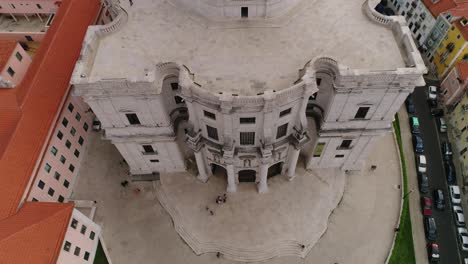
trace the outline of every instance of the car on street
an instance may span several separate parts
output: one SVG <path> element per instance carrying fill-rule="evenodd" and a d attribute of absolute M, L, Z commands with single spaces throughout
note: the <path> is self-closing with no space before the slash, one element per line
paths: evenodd
<path fill-rule="evenodd" d="M 413 137 L 413 143 L 414 149 L 416 153 L 421 154 L 423 153 L 424 149 L 423 141 L 421 136 L 417 134 L 414 134 Z"/>
<path fill-rule="evenodd" d="M 419 120 L 418 118 L 413 116 L 414 117 L 410 117 L 410 125 L 412 134 L 420 134 Z"/>
<path fill-rule="evenodd" d="M 428 197 L 421 197 L 421 204 L 422 212 L 424 216 L 431 216 L 432 214 L 432 202 L 430 198 Z"/>
<path fill-rule="evenodd" d="M 454 206 L 453 207 L 453 211 L 456 225 L 461 227 L 462 225 L 463 227 L 465 226 L 465 222 L 463 210 L 461 206 L 456 205 Z"/>
<path fill-rule="evenodd" d="M 436 209 L 440 210 L 444 210 L 445 206 L 445 200 L 443 191 L 440 189 L 435 189 L 433 192 L 433 196 L 434 202 Z"/>
<path fill-rule="evenodd" d="M 419 189 L 421 193 L 428 193 L 429 189 L 429 181 L 426 173 L 418 173 L 418 177 Z"/>
<path fill-rule="evenodd" d="M 442 152 L 444 159 L 444 160 L 448 161 L 451 160 L 453 155 L 451 143 L 446 141 L 443 141 L 442 146 L 441 145 Z"/>
<path fill-rule="evenodd" d="M 440 133 L 446 133 L 447 131 L 447 124 L 444 118 L 443 117 L 439 117 L 436 119 L 437 121 L 438 128 Z"/>
<path fill-rule="evenodd" d="M 461 198 L 460 189 L 459 187 L 454 185 L 450 185 L 449 188 L 450 195 L 452 204 L 453 204 L 457 205 L 461 203 Z"/>
<path fill-rule="evenodd" d="M 417 171 L 420 173 L 425 173 L 427 170 L 427 166 L 426 159 L 425 155 L 418 155 L 416 156 L 417 164 Z"/>
<path fill-rule="evenodd" d="M 445 161 L 444 164 L 445 171 L 447 182 L 450 184 L 456 184 L 456 174 L 454 166 L 452 161 Z"/>
<path fill-rule="evenodd" d="M 444 110 L 439 108 L 434 108 L 436 109 L 431 109 L 431 115 L 435 117 L 440 117 L 444 116 Z"/>
<path fill-rule="evenodd" d="M 466 228 L 460 227 L 458 229 L 457 227 L 458 234 L 458 238 L 460 245 L 461 249 L 464 251 L 468 251 L 468 232 Z"/>
<path fill-rule="evenodd" d="M 435 86 L 429 86 L 428 89 L 428 102 L 431 107 L 436 107 L 437 105 L 437 87 Z"/>
<path fill-rule="evenodd" d="M 411 93 L 407 98 L 405 102 L 407 110 L 408 113 L 413 114 L 415 113 L 415 107 L 412 95 Z"/>
<path fill-rule="evenodd" d="M 424 220 L 424 225 L 426 237 L 429 241 L 435 241 L 437 238 L 437 229 L 435 219 L 432 217 L 425 217 Z"/>
<path fill-rule="evenodd" d="M 440 258 L 439 247 L 440 246 L 436 243 L 429 243 L 428 246 L 428 253 L 429 261 L 432 263 L 438 263 Z"/>

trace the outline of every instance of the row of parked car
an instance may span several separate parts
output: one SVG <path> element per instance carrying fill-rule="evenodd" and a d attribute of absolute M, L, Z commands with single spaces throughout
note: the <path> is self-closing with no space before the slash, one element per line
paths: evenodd
<path fill-rule="evenodd" d="M 432 216 L 433 212 L 433 203 L 435 209 L 443 211 L 446 207 L 446 201 L 443 189 L 434 189 L 432 193 L 432 198 L 428 195 L 430 188 L 427 174 L 427 161 L 424 152 L 424 141 L 420 130 L 419 119 L 415 114 L 416 113 L 411 94 L 406 101 L 407 112 L 411 115 L 409 119 L 412 136 L 412 140 L 416 158 L 416 165 L 418 178 L 419 190 L 421 194 L 421 206 L 424 217 L 424 225 L 426 237 L 428 241 L 428 253 L 430 261 L 437 263 L 440 258 L 439 246 L 436 242 L 437 238 L 437 230 L 435 218 Z M 468 252 L 468 231 L 466 228 L 464 214 L 461 205 L 461 196 L 460 189 L 456 184 L 456 177 L 455 170 L 452 159 L 453 154 L 451 144 L 444 140 L 441 145 L 441 151 L 443 156 L 446 179 L 449 187 L 448 190 L 452 207 L 455 223 L 457 227 L 457 234 L 461 249 Z M 431 109 L 431 115 L 435 118 L 440 133 L 447 133 L 447 124 L 443 116 L 445 111 L 437 107 L 437 87 L 433 86 L 429 86 L 428 91 L 428 102 Z"/>

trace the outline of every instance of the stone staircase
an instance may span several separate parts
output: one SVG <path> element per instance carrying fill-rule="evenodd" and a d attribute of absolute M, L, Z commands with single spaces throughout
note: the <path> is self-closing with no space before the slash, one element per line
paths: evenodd
<path fill-rule="evenodd" d="M 156 195 L 160 203 L 172 217 L 176 231 L 191 248 L 198 255 L 206 253 L 221 253 L 224 258 L 244 262 L 253 262 L 264 261 L 275 257 L 286 256 L 295 256 L 303 258 L 307 255 L 313 246 L 318 240 L 314 241 L 308 241 L 307 245 L 302 245 L 303 241 L 291 240 L 267 241 L 262 245 L 244 247 L 240 247 L 225 243 L 205 241 L 203 241 L 193 235 L 187 228 L 186 220 L 176 208 L 172 206 L 175 203 L 172 203 L 162 187 L 161 183 L 159 181 L 154 183 L 155 185 Z M 322 234 L 326 231 L 327 225 L 326 222 L 320 230 Z"/>

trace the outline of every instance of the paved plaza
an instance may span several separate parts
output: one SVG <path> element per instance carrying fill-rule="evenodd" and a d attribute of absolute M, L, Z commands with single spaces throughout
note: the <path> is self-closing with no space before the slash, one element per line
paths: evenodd
<path fill-rule="evenodd" d="M 128 170 L 117 150 L 107 141 L 101 140 L 101 134 L 93 133 L 90 138 L 88 152 L 84 158 L 79 177 L 74 190 L 73 198 L 79 200 L 97 200 L 97 208 L 95 221 L 103 227 L 103 238 L 113 264 L 126 263 L 204 263 L 241 263 L 222 257 L 218 259 L 215 253 L 208 253 L 197 256 L 177 233 L 170 216 L 157 200 L 155 183 L 130 183 L 125 189 L 120 183 L 128 178 Z M 342 199 L 329 218 L 328 228 L 306 257 L 291 256 L 272 258 L 264 263 L 360 263 L 384 263 L 391 246 L 400 207 L 401 183 L 400 168 L 393 137 L 389 134 L 382 138 L 371 153 L 369 160 L 362 172 L 352 172 L 344 175 L 346 182 Z M 299 176 L 292 182 L 286 182 L 282 177 L 271 179 L 270 192 L 265 195 L 256 193 L 255 186 L 248 184 L 239 188 L 238 197 L 228 196 L 228 203 L 220 206 L 240 206 L 236 202 L 258 198 L 260 203 L 268 203 L 267 199 L 278 197 L 273 191 L 278 188 L 295 189 L 298 183 L 306 183 Z M 218 237 L 240 239 L 226 228 L 226 232 L 214 228 Z M 234 212 L 228 207 L 221 209 L 213 202 L 215 216 Z M 298 169 L 298 173 L 304 173 L 318 180 L 324 176 L 318 175 L 318 171 L 308 172 Z M 274 207 L 278 204 L 274 199 L 266 210 L 283 210 L 285 207 Z M 310 203 L 315 203 L 314 194 L 303 194 Z M 266 225 L 273 223 L 276 219 L 266 218 L 259 222 Z M 303 212 L 311 217 L 310 225 L 315 225 L 313 213 Z M 194 188 L 207 188 L 202 183 L 194 182 Z M 209 195 L 221 193 L 223 189 L 214 189 Z M 182 199 L 189 201 L 189 196 L 181 194 Z M 320 186 L 325 186 L 327 181 L 315 183 Z M 372 165 L 376 165 L 377 169 L 373 171 L 368 169 Z M 223 179 L 214 178 L 212 185 Z M 191 208 L 202 212 L 205 208 Z M 165 184 L 165 176 L 162 176 L 162 184 Z M 198 197 L 194 193 L 194 201 Z M 304 221 L 294 219 L 290 221 Z M 246 243 L 251 241 L 247 238 Z"/>

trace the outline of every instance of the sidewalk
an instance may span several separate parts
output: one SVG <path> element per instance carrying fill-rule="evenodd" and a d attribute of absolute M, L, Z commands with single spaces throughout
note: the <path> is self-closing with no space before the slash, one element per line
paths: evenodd
<path fill-rule="evenodd" d="M 423 222 L 423 216 L 420 212 L 420 195 L 418 187 L 418 183 L 415 164 L 415 158 L 412 145 L 412 136 L 410 131 L 408 114 L 404 106 L 404 104 L 398 113 L 399 116 L 401 133 L 403 149 L 406 160 L 409 190 L 413 190 L 409 196 L 409 201 L 414 247 L 415 251 L 416 263 L 421 264 L 426 264 L 428 261 L 426 250 L 426 243 Z"/>

